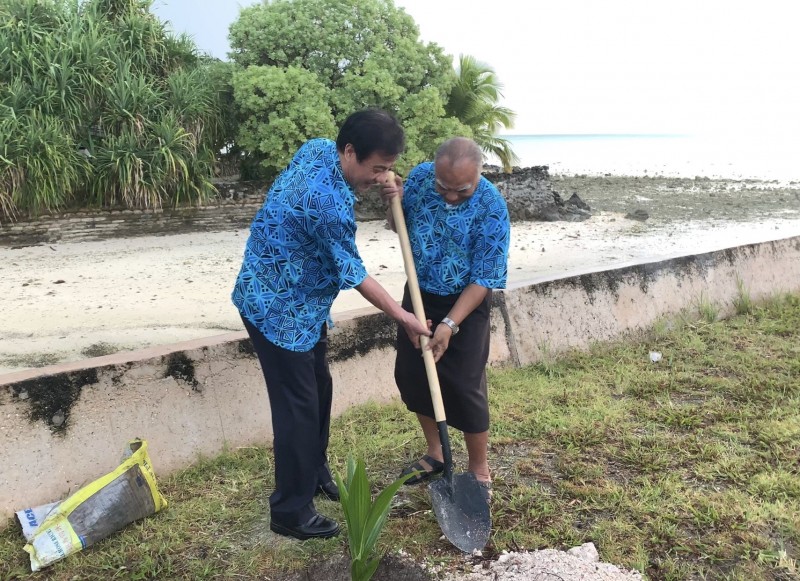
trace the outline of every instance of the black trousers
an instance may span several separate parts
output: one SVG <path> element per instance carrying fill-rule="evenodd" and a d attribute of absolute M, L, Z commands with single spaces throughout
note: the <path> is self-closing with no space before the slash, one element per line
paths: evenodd
<path fill-rule="evenodd" d="M 459 333 L 451 338 L 448 349 L 436 365 L 447 424 L 465 433 L 480 433 L 489 430 L 489 413 L 486 368 L 489 354 L 491 298 L 491 291 L 486 297 L 461 323 Z M 434 413 L 427 376 L 420 350 L 413 347 L 404 330 L 399 326 L 397 334 L 397 353 L 395 365 L 395 379 L 403 401 L 411 411 L 434 419 Z M 434 327 L 447 315 L 461 294 L 437 295 L 420 291 L 426 316 L 432 320 Z M 403 308 L 411 310 L 412 306 L 409 291 L 406 284 L 402 304 Z"/>
<path fill-rule="evenodd" d="M 305 524 L 316 512 L 313 501 L 317 485 L 332 480 L 327 461 L 327 456 L 332 398 L 332 381 L 327 360 L 327 327 L 323 326 L 320 340 L 309 352 L 296 352 L 281 348 L 268 341 L 259 330 L 243 317 L 244 324 L 260 361 L 270 401 L 274 436 L 275 488 L 269 499 L 272 519 L 284 525 Z"/>

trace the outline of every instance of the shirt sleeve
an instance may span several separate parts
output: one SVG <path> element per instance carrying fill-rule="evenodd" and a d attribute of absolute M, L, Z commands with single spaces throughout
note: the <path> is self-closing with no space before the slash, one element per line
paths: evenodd
<path fill-rule="evenodd" d="M 404 184 L 402 204 L 405 216 L 408 216 L 415 206 L 417 202 L 424 179 L 430 174 L 427 170 L 429 164 L 424 163 L 416 166 L 412 169 Z"/>
<path fill-rule="evenodd" d="M 498 192 L 487 206 L 483 217 L 478 225 L 471 260 L 472 264 L 470 282 L 491 289 L 505 288 L 507 282 L 508 264 L 508 256 L 510 241 L 510 222 L 506 202 Z"/>
<path fill-rule="evenodd" d="M 320 251 L 325 254 L 328 262 L 334 264 L 339 290 L 345 290 L 356 287 L 364 281 L 367 276 L 367 272 L 356 246 L 356 224 L 352 209 L 337 190 L 322 192 L 315 192 L 312 196 L 310 218 L 313 233 Z"/>

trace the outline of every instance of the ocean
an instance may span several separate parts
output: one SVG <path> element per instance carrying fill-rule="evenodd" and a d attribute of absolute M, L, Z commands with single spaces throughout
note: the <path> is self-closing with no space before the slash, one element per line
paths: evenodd
<path fill-rule="evenodd" d="M 711 177 L 789 181 L 800 181 L 800 139 L 795 136 L 757 136 L 646 134 L 557 134 L 553 135 L 504 135 L 520 159 L 519 166 L 548 165 L 551 174 L 571 175 L 576 174 L 599 175 L 656 175 L 680 177 Z M 490 157 L 487 162 L 495 165 L 497 160 Z"/>

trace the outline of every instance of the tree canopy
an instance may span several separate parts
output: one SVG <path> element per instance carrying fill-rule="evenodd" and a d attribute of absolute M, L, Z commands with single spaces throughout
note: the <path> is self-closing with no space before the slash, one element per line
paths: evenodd
<path fill-rule="evenodd" d="M 353 111 L 370 106 L 381 107 L 397 115 L 407 131 L 409 146 L 399 165 L 402 170 L 430 157 L 440 141 L 454 135 L 472 136 L 471 128 L 445 112 L 445 105 L 456 79 L 451 59 L 437 44 L 421 42 L 414 19 L 389 0 L 277 0 L 244 8 L 230 30 L 231 58 L 245 70 L 258 67 L 248 74 L 251 82 L 238 84 L 237 103 L 256 102 L 253 94 L 263 92 L 262 105 L 269 102 L 291 104 L 292 109 L 302 111 L 320 107 L 321 98 L 326 104 L 316 115 L 304 114 L 291 126 L 276 123 L 267 107 L 259 111 L 251 107 L 243 110 L 238 141 L 256 145 L 264 167 L 272 172 L 279 163 L 266 159 L 274 155 L 273 146 L 282 147 L 278 154 L 282 157 L 302 143 L 303 138 L 315 136 L 335 137 L 334 129 L 325 135 L 318 119 L 328 114 L 337 126 Z M 280 79 L 276 69 L 301 81 L 306 89 L 298 92 L 282 81 L 271 85 L 266 78 Z M 256 136 L 271 133 L 272 138 L 265 142 Z M 297 70 L 307 71 L 308 75 L 302 77 Z M 254 81 L 257 75 L 263 76 L 261 82 Z M 306 90 L 316 83 L 317 90 Z"/>
<path fill-rule="evenodd" d="M 329 90 L 319 82 L 314 74 L 306 70 L 292 66 L 284 69 L 279 67 L 254 65 L 235 73 L 233 78 L 234 96 L 242 116 L 242 122 L 240 126 L 238 146 L 247 151 L 270 152 L 262 161 L 262 167 L 266 169 L 268 174 L 275 175 L 289 163 L 298 143 L 304 142 L 308 135 L 332 135 L 335 131 L 335 123 L 328 107 Z"/>
<path fill-rule="evenodd" d="M 351 112 L 375 105 L 396 114 L 407 132 L 407 149 L 397 166 L 402 172 L 431 156 L 441 141 L 457 135 L 472 137 L 486 150 L 511 161 L 514 152 L 495 133 L 500 126 L 509 127 L 514 113 L 497 105 L 500 86 L 491 68 L 462 59 L 457 75 L 451 59 L 437 44 L 421 42 L 415 20 L 390 0 L 273 0 L 244 8 L 230 30 L 233 63 L 203 57 L 188 37 L 175 35 L 149 11 L 153 0 L 3 0 L 0 4 L 0 219 L 72 206 L 115 206 L 149 208 L 203 200 L 215 191 L 210 181 L 221 148 L 243 165 L 243 176 L 256 165 L 262 178 L 276 175 L 303 141 L 313 137 L 335 137 L 337 128 Z"/>

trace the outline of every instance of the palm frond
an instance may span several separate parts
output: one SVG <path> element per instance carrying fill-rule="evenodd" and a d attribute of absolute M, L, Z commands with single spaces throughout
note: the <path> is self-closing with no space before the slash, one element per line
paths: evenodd
<path fill-rule="evenodd" d="M 457 81 L 451 91 L 446 110 L 448 115 L 454 117 L 472 129 L 473 138 L 484 152 L 496 155 L 500 159 L 505 171 L 510 171 L 513 164 L 518 160 L 508 141 L 497 137 L 500 130 L 512 128 L 516 114 L 509 108 L 497 104 L 502 95 L 502 86 L 493 68 L 469 55 L 461 55 L 457 69 Z"/>

